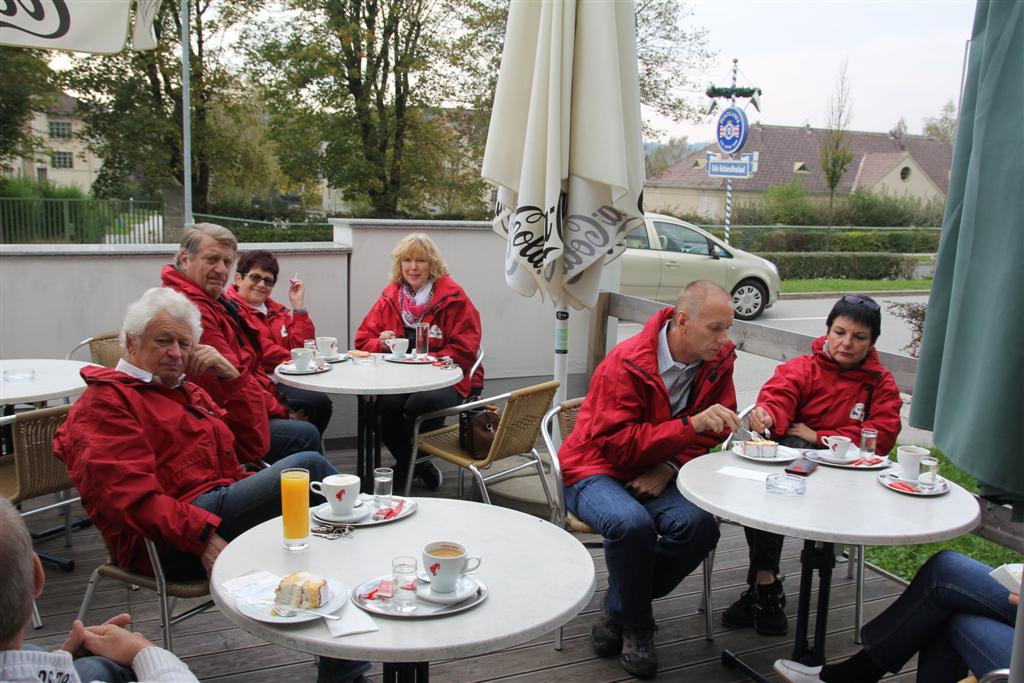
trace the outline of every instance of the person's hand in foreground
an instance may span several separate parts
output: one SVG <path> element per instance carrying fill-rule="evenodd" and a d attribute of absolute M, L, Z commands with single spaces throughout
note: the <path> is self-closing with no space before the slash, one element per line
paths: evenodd
<path fill-rule="evenodd" d="M 734 431 L 741 426 L 740 419 L 734 411 L 720 404 L 715 404 L 705 410 L 690 417 L 689 421 L 695 431 L 699 433 L 707 431 L 718 433 L 728 430 Z"/>
<path fill-rule="evenodd" d="M 92 654 L 109 659 L 125 667 L 130 667 L 138 654 L 142 650 L 155 645 L 139 634 L 127 630 L 111 623 L 98 626 L 87 627 L 83 629 L 83 644 L 86 650 Z M 81 622 L 76 620 L 75 626 L 81 627 Z"/>
<path fill-rule="evenodd" d="M 73 658 L 77 658 L 90 655 L 84 644 L 86 629 L 80 620 L 75 620 L 64 643 L 58 648 L 72 654 Z M 122 613 L 108 619 L 103 625 L 111 625 L 121 627 L 125 627 L 130 623 L 131 619 L 130 615 L 126 613 Z"/>
<path fill-rule="evenodd" d="M 774 426 L 774 422 L 772 417 L 767 410 L 760 406 L 755 406 L 748 415 L 750 430 L 756 432 L 764 434 L 765 430 Z"/>
<path fill-rule="evenodd" d="M 194 377 L 206 373 L 210 373 L 221 379 L 234 379 L 240 376 L 238 370 L 213 347 L 198 343 L 193 349 L 190 355 L 187 369 L 187 373 Z"/>
<path fill-rule="evenodd" d="M 641 475 L 625 484 L 625 488 L 639 501 L 655 498 L 661 494 L 674 477 L 676 473 L 675 469 L 666 463 L 658 463 Z"/>

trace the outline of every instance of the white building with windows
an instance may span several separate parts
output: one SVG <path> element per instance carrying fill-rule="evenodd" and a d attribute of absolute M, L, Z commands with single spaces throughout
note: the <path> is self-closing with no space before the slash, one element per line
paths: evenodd
<path fill-rule="evenodd" d="M 102 164 L 102 160 L 89 150 L 83 140 L 76 137 L 83 125 L 76 111 L 78 100 L 65 94 L 61 94 L 57 103 L 47 111 L 36 114 L 31 123 L 32 133 L 44 141 L 43 148 L 38 150 L 33 158 L 24 158 L 13 166 L 16 174 L 65 185 L 74 185 L 85 192 L 89 192 Z"/>

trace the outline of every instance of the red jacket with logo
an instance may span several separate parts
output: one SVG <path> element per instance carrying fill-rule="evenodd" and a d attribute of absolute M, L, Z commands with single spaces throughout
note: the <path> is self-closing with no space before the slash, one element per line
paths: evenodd
<path fill-rule="evenodd" d="M 481 325 L 479 313 L 462 288 L 447 274 L 434 282 L 432 296 L 427 310 L 421 320 L 438 327 L 441 337 L 430 336 L 429 352 L 436 357 L 449 356 L 462 368 L 465 377 L 454 387 L 462 397 L 469 396 L 471 388 L 482 388 L 484 377 L 482 365 L 471 379 L 467 374 L 476 360 L 476 355 L 481 343 Z M 405 327 L 400 312 L 398 301 L 399 286 L 393 283 L 387 286 L 365 317 L 356 333 L 355 344 L 357 349 L 369 352 L 389 352 L 388 348 L 380 343 L 379 336 L 383 330 L 393 330 L 398 337 L 405 336 Z"/>
<path fill-rule="evenodd" d="M 259 331 L 262 346 L 264 351 L 263 366 L 267 372 L 272 372 L 279 363 L 290 361 L 290 349 L 301 348 L 305 340 L 317 337 L 315 327 L 307 311 L 294 311 L 268 297 L 265 303 L 268 313 L 263 313 L 246 302 L 239 292 L 237 285 L 231 284 L 225 291 L 225 295 L 233 302 L 237 304 L 240 313 L 246 316 L 253 328 Z"/>
<path fill-rule="evenodd" d="M 607 475 L 625 482 L 636 478 L 658 463 L 668 461 L 681 464 L 706 453 L 726 438 L 730 432 L 696 433 L 688 418 L 718 403 L 735 411 L 736 401 L 732 376 L 735 354 L 733 343 L 727 343 L 715 359 L 701 364 L 691 386 L 689 405 L 679 414 L 672 416 L 667 389 L 658 371 L 657 347 L 660 329 L 672 317 L 673 309 L 667 308 L 652 317 L 638 334 L 615 347 L 594 372 L 587 395 L 580 409 L 575 427 L 558 452 L 566 487 L 590 476 Z"/>
<path fill-rule="evenodd" d="M 229 313 L 227 306 L 238 306 L 222 297 L 216 300 L 210 298 L 197 284 L 169 263 L 163 269 L 161 275 L 163 286 L 176 290 L 185 296 L 197 306 L 201 314 L 202 334 L 201 343 L 212 346 L 246 377 L 245 389 L 263 397 L 267 414 L 273 418 L 286 418 L 287 414 L 282 397 L 262 366 L 263 348 L 258 330 L 252 327 L 244 313 L 240 312 L 237 318 Z M 226 405 L 225 384 L 209 374 L 190 379 L 200 386 L 220 405 Z"/>
<path fill-rule="evenodd" d="M 80 372 L 88 387 L 71 409 L 66 422 L 58 429 L 54 441 L 55 454 L 64 462 L 90 519 L 97 526 L 117 564 L 151 574 L 152 570 L 144 543 L 144 537 L 199 556 L 221 521 L 219 516 L 189 504 L 198 496 L 218 486 L 229 485 L 247 476 L 238 463 L 258 459 L 268 450 L 270 440 L 268 418 L 260 396 L 245 389 L 248 378 L 245 373 L 233 380 L 220 380 L 226 401 L 222 409 L 205 391 L 187 380 L 178 389 L 148 383 L 116 370 L 88 366 Z"/>
<path fill-rule="evenodd" d="M 884 455 L 891 450 L 901 429 L 900 411 L 903 403 L 893 376 L 880 362 L 876 351 L 873 347 L 859 367 L 844 371 L 824 349 L 826 337 L 822 336 L 811 343 L 812 354 L 795 358 L 777 367 L 773 377 L 763 385 L 756 402 L 770 413 L 774 422 L 773 434 L 784 435 L 791 422 L 802 422 L 818 433 L 819 443 L 824 436 L 839 435 L 850 437 L 854 444 L 859 444 L 861 428 L 875 428 L 878 432 L 876 452 Z"/>

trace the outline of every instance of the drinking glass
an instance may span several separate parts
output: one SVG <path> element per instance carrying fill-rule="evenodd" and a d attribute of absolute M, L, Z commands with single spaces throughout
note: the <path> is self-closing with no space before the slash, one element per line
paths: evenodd
<path fill-rule="evenodd" d="M 392 559 L 392 577 L 394 582 L 393 605 L 396 611 L 405 613 L 415 611 L 416 605 L 417 559 L 411 556 L 400 556 Z"/>
<path fill-rule="evenodd" d="M 429 323 L 421 322 L 415 324 L 416 336 L 416 352 L 417 358 L 423 359 L 428 355 L 429 343 Z"/>
<path fill-rule="evenodd" d="M 283 546 L 289 550 L 303 550 L 309 546 L 309 492 L 310 479 L 308 470 L 301 468 L 289 468 L 282 471 L 280 475 L 283 530 Z"/>
<path fill-rule="evenodd" d="M 917 482 L 918 488 L 921 492 L 932 492 L 938 488 L 939 479 L 938 475 L 939 463 L 936 457 L 930 456 L 921 457 L 920 464 L 920 469 Z"/>
<path fill-rule="evenodd" d="M 877 448 L 877 440 L 878 432 L 874 429 L 866 428 L 861 430 L 860 457 L 865 458 L 870 458 L 874 456 Z"/>
<path fill-rule="evenodd" d="M 304 348 L 310 349 L 312 351 L 312 355 L 314 363 L 315 363 L 318 357 L 316 339 L 306 339 L 303 343 Z"/>
<path fill-rule="evenodd" d="M 392 468 L 384 467 L 374 469 L 374 504 L 380 509 L 390 507 L 392 503 L 393 481 L 394 476 Z"/>

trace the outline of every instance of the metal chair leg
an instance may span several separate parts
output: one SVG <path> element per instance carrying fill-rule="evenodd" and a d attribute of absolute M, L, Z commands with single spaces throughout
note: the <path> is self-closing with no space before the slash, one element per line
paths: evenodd
<path fill-rule="evenodd" d="M 481 472 L 475 465 L 470 465 L 469 468 L 473 474 L 477 485 L 480 491 L 484 503 L 490 505 L 491 501 L 488 492 L 487 493 L 485 482 Z"/>
<path fill-rule="evenodd" d="M 101 578 L 98 568 L 91 575 L 87 587 L 78 615 L 78 619 L 86 624 L 86 618 L 95 591 Z"/>
<path fill-rule="evenodd" d="M 42 628 L 43 623 L 39 614 L 37 605 L 35 600 L 33 600 L 31 618 L 32 628 L 37 629 Z"/>
<path fill-rule="evenodd" d="M 713 621 L 712 592 L 712 576 L 715 552 L 714 548 L 703 561 L 703 606 L 705 617 L 706 638 L 709 642 L 714 640 Z"/>
<path fill-rule="evenodd" d="M 854 568 L 855 554 L 859 546 L 849 545 L 846 547 L 847 551 L 847 569 L 846 578 L 849 579 L 853 578 L 854 574 Z"/>
<path fill-rule="evenodd" d="M 458 472 L 457 493 L 457 498 L 462 499 L 464 495 L 464 469 L 460 467 Z"/>
<path fill-rule="evenodd" d="M 865 569 L 865 546 L 857 546 L 857 574 L 855 594 L 854 642 L 859 645 L 861 642 L 861 630 L 863 623 L 864 589 Z"/>
<path fill-rule="evenodd" d="M 171 613 L 168 597 L 166 580 L 155 544 L 147 538 L 145 543 L 154 571 L 154 577 L 157 583 L 156 590 L 160 606 L 160 613 L 162 632 L 162 640 L 164 649 L 173 653 Z"/>
<path fill-rule="evenodd" d="M 557 651 L 561 651 L 563 644 L 563 627 L 560 626 L 557 630 L 555 635 L 554 648 Z"/>

